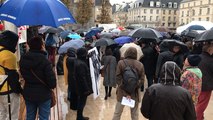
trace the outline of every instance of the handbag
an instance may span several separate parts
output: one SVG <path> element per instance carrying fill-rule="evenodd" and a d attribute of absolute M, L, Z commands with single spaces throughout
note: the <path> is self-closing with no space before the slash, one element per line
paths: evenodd
<path fill-rule="evenodd" d="M 51 93 L 51 108 L 55 106 L 56 104 L 56 97 L 54 91 L 50 88 L 49 87 L 46 83 L 39 78 L 33 71 L 31 68 L 31 70 L 32 74 L 43 84 L 48 88 L 50 89 Z"/>

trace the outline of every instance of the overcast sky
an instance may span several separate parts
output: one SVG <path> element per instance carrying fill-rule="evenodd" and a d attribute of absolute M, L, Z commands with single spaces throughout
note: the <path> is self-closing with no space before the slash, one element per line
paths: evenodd
<path fill-rule="evenodd" d="M 124 1 L 125 2 L 129 2 L 134 1 L 136 0 L 110 0 L 110 1 L 112 5 L 118 3 L 119 4 L 123 2 Z"/>

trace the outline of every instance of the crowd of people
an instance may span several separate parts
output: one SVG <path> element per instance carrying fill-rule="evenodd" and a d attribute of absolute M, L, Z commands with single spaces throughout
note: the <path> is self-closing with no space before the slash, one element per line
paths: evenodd
<path fill-rule="evenodd" d="M 124 106 L 121 102 L 124 96 L 130 100 L 134 100 L 135 104 L 131 111 L 131 120 L 139 120 L 139 103 L 142 101 L 140 109 L 143 116 L 151 120 L 167 119 L 176 120 L 204 120 L 204 112 L 208 105 L 213 87 L 213 42 L 207 42 L 195 43 L 190 39 L 179 37 L 176 41 L 181 41 L 187 46 L 187 50 L 183 49 L 181 44 L 176 43 L 168 45 L 168 43 L 163 44 L 166 40 L 150 42 L 144 41 L 140 39 L 134 41 L 133 43 L 141 47 L 142 56 L 138 57 L 138 50 L 134 47 L 129 47 L 121 58 L 121 49 L 122 45 L 117 45 L 105 46 L 105 50 L 101 52 L 102 46 L 96 47 L 100 53 L 101 51 L 100 62 L 103 66 L 103 85 L 105 88 L 105 94 L 104 101 L 111 97 L 112 88 L 116 88 L 117 101 L 112 120 L 120 120 Z M 54 50 L 47 50 L 50 48 L 45 45 L 47 37 L 39 35 L 35 35 L 27 41 L 28 51 L 22 55 L 20 60 L 17 65 L 15 53 L 18 40 L 18 35 L 10 31 L 5 31 L 0 34 L 0 74 L 9 76 L 5 80 L 1 80 L 0 89 L 0 119 L 3 120 L 9 119 L 18 120 L 20 94 L 23 95 L 26 106 L 26 120 L 35 120 L 37 113 L 40 120 L 48 120 L 50 115 L 50 110 L 52 106 L 52 91 L 56 86 L 55 60 L 56 46 L 53 45 Z M 64 76 L 65 82 L 68 87 L 67 93 L 70 104 L 70 109 L 78 111 L 76 120 L 88 120 L 89 117 L 84 116 L 83 112 L 87 101 L 87 97 L 93 93 L 90 71 L 88 50 L 92 48 L 91 43 L 98 40 L 101 37 L 97 34 L 88 39 L 81 34 L 83 40 L 88 43 L 78 49 L 71 47 L 62 55 L 61 64 Z M 147 80 L 148 88 L 144 90 L 144 81 Z M 21 85 L 19 81 L 21 76 L 24 80 L 24 85 Z M 175 39 L 175 35 L 166 39 Z M 66 38 L 66 42 L 75 39 Z M 142 98 L 141 94 L 142 91 L 146 91 Z M 111 39 L 118 37 L 114 35 Z"/>

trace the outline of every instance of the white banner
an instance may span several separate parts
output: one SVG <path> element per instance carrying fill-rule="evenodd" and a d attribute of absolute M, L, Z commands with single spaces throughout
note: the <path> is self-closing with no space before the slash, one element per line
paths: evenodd
<path fill-rule="evenodd" d="M 100 69 L 101 65 L 98 52 L 97 48 L 96 47 L 88 51 L 88 53 L 90 57 L 89 56 L 90 71 L 92 83 L 93 93 L 93 98 L 96 99 L 100 94 L 99 90 L 100 86 L 99 87 L 100 73 Z"/>
<path fill-rule="evenodd" d="M 18 28 L 19 44 L 22 43 L 26 42 L 27 40 L 27 26 L 22 26 Z"/>

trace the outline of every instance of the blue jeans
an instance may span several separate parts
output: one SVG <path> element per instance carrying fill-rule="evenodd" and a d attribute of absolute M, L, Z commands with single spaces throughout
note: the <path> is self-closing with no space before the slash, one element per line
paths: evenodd
<path fill-rule="evenodd" d="M 48 100 L 42 103 L 33 102 L 25 100 L 27 112 L 27 116 L 26 120 L 35 120 L 36 118 L 37 111 L 38 111 L 39 119 L 40 120 L 49 120 L 50 111 L 51 105 L 51 100 Z"/>

